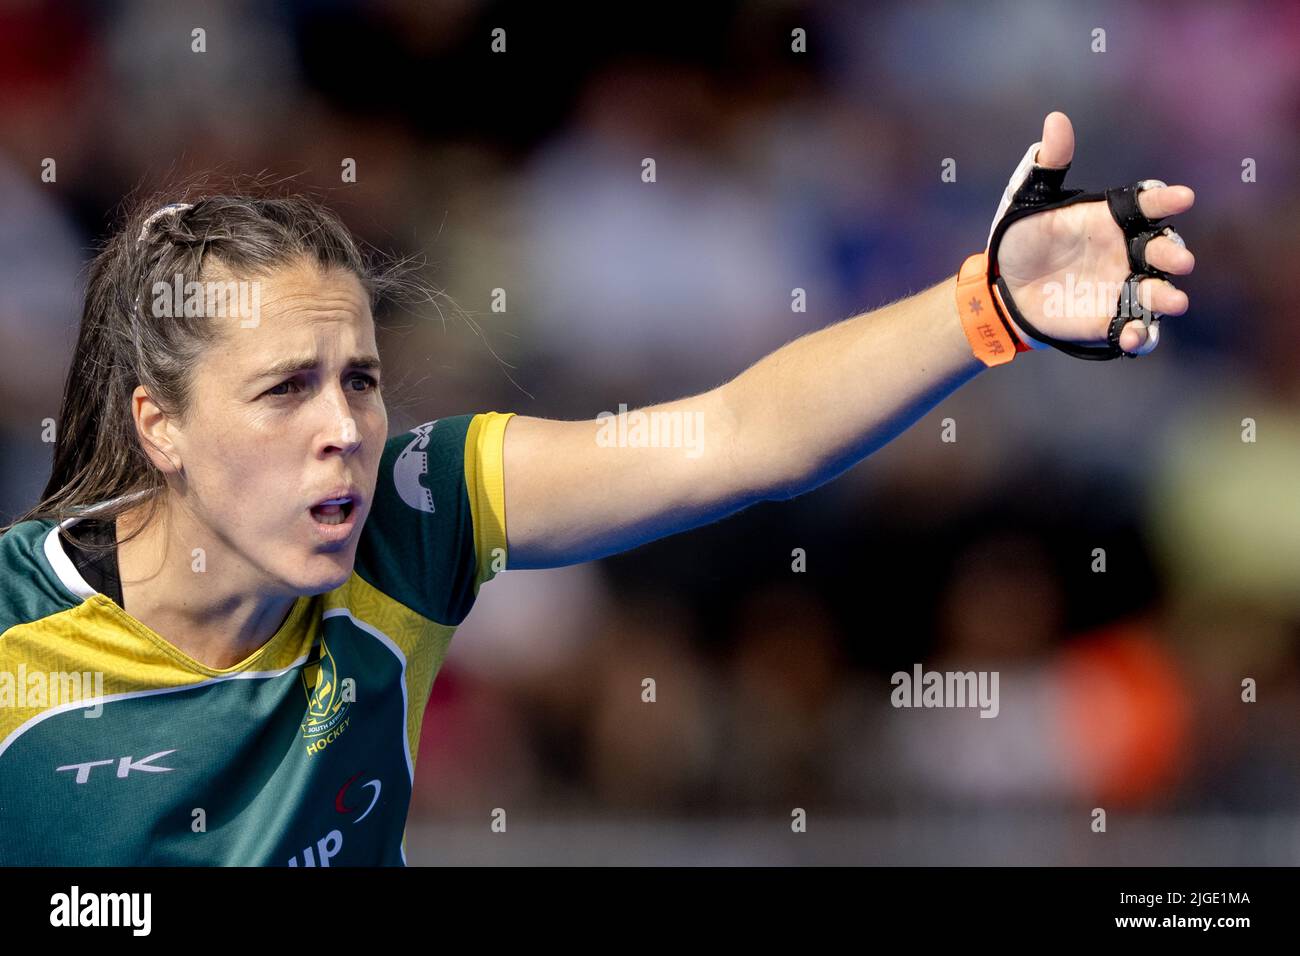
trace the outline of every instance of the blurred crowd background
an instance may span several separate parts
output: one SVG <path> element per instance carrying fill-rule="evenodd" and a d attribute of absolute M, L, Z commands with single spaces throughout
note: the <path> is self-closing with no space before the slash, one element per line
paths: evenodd
<path fill-rule="evenodd" d="M 435 685 L 423 728 L 409 838 L 411 862 L 523 862 L 1300 863 L 1300 312 L 1297 308 L 1300 7 L 1292 3 L 655 3 L 620 12 L 490 2 L 6 2 L 0 9 L 0 505 L 5 521 L 34 503 L 50 468 L 41 422 L 55 416 L 75 337 L 85 265 L 129 191 L 197 170 L 284 175 L 323 193 L 362 239 L 396 255 L 420 254 L 439 301 L 379 315 L 393 433 L 438 416 L 490 410 L 569 419 L 681 397 L 719 384 L 789 339 L 944 280 L 982 243 L 1006 180 L 1052 108 L 1072 117 L 1078 143 L 1069 185 L 1097 187 L 1151 177 L 1192 185 L 1198 202 L 1177 226 L 1197 256 L 1187 316 L 1169 320 L 1158 352 L 1138 362 L 1084 363 L 1047 351 L 976 379 L 903 436 L 835 482 L 794 501 L 762 504 L 719 524 L 590 565 L 506 573 L 484 588 Z M 998 670 L 1001 713 L 892 708 L 891 672 Z M 510 838 L 488 833 L 489 813 L 506 808 Z M 809 812 L 809 833 L 790 834 L 792 808 Z M 657 704 L 641 702 L 642 678 L 657 680 Z M 1107 809 L 1107 834 L 1092 833 L 1093 807 Z M 340 182 L 342 159 L 356 159 L 357 183 Z M 940 441 L 941 419 L 957 421 L 957 442 Z M 206 53 L 191 52 L 192 28 L 206 29 Z M 791 311 L 793 288 L 807 289 L 807 312 Z M 57 182 L 41 182 L 43 159 L 57 160 Z M 495 27 L 506 30 L 506 54 L 490 52 Z M 656 159 L 657 182 L 641 182 L 644 157 Z M 793 29 L 806 30 L 807 53 L 791 52 Z M 492 289 L 506 289 L 506 311 L 492 311 Z"/>

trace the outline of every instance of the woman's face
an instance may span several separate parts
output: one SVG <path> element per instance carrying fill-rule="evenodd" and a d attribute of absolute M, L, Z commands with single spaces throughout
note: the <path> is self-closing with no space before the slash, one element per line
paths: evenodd
<path fill-rule="evenodd" d="M 220 544 L 223 558 L 234 560 L 243 573 L 281 593 L 316 594 L 341 585 L 351 573 L 361 528 L 373 501 L 379 461 L 387 435 L 387 415 L 379 389 L 378 353 L 368 299 L 358 279 L 346 270 L 324 271 L 306 261 L 261 279 L 252 300 L 261 304 L 255 318 L 213 320 L 227 323 L 219 340 L 206 351 L 195 373 L 193 403 L 185 422 L 167 428 L 184 468 L 182 487 L 185 510 Z M 344 496 L 352 500 L 339 508 L 313 509 L 322 500 Z M 346 515 L 344 523 L 331 525 L 330 510 Z M 215 559 L 209 548 L 208 571 Z"/>

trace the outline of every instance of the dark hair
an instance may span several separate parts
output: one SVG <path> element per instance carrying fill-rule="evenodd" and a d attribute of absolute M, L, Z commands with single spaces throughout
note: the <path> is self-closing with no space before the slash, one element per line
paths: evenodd
<path fill-rule="evenodd" d="M 192 372 L 204 350 L 221 336 L 221 327 L 211 317 L 155 314 L 152 291 L 156 283 L 211 281 L 213 277 L 264 277 L 276 269 L 305 259 L 327 270 L 346 269 L 358 278 L 374 306 L 394 292 L 409 292 L 414 284 L 409 260 L 396 261 L 361 246 L 336 214 L 312 197 L 299 193 L 270 196 L 237 194 L 192 195 L 200 186 L 189 186 L 182 195 L 158 195 L 132 202 L 122 222 L 91 263 L 78 337 L 58 417 L 52 473 L 38 504 L 0 531 L 27 520 L 50 518 L 60 521 L 87 512 L 89 506 L 104 503 L 92 513 L 106 522 L 145 502 L 150 507 L 144 524 L 153 521 L 166 489 L 165 481 L 143 450 L 132 415 L 131 395 L 140 384 L 164 413 L 183 421 L 192 405 Z"/>

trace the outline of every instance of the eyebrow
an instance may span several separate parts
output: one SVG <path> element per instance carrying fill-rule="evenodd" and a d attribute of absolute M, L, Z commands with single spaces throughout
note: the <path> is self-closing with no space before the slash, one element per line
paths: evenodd
<path fill-rule="evenodd" d="M 319 365 L 319 357 L 309 356 L 283 358 L 250 377 L 250 382 L 266 378 L 285 376 L 314 369 Z M 347 361 L 346 366 L 351 369 L 373 370 L 382 373 L 382 363 L 377 356 L 365 354 L 351 356 Z"/>

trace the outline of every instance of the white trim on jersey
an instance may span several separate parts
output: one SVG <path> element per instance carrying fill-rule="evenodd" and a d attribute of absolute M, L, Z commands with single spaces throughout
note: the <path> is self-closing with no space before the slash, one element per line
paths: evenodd
<path fill-rule="evenodd" d="M 128 699 L 193 690 L 224 681 L 240 679 L 268 679 L 281 676 L 306 663 L 308 655 L 303 655 L 285 668 L 274 671 L 252 671 L 218 676 L 194 683 L 171 687 L 121 693 L 72 701 L 50 708 L 28 719 L 0 743 L 0 757 L 15 740 L 36 724 L 48 718 L 67 711 L 92 708 L 98 705 Z"/>
<path fill-rule="evenodd" d="M 380 641 L 393 653 L 400 663 L 400 685 L 402 693 L 402 711 L 403 717 L 401 730 L 404 754 L 412 793 L 414 789 L 414 770 L 407 727 L 409 700 L 406 680 L 407 662 L 406 656 L 393 640 L 373 625 L 359 619 L 347 607 L 339 607 L 325 611 L 322 616 L 322 621 L 334 617 L 345 617 L 356 627 Z M 404 831 L 400 847 L 403 864 L 407 866 Z"/>
<path fill-rule="evenodd" d="M 397 657 L 401 666 L 400 681 L 403 698 L 403 723 L 402 732 L 406 764 L 412 785 L 414 781 L 413 763 L 410 748 L 410 743 L 406 728 L 408 697 L 406 679 L 407 660 L 404 654 L 392 639 L 372 625 L 356 617 L 348 608 L 338 607 L 325 611 L 322 615 L 322 621 L 335 617 L 345 616 L 359 629 L 379 640 Z"/>
<path fill-rule="evenodd" d="M 135 499 L 149 493 L 150 489 L 144 489 L 90 505 L 78 508 L 78 514 L 65 520 L 51 529 L 44 539 L 43 548 L 45 556 L 52 569 L 62 584 L 83 601 L 98 593 L 89 584 L 78 571 L 72 561 L 63 549 L 58 533 L 61 528 L 65 529 L 95 512 L 108 506 Z"/>
<path fill-rule="evenodd" d="M 277 677 L 303 664 L 308 658 L 304 655 L 286 668 L 271 672 L 244 672 L 216 677 L 196 683 L 175 687 L 132 692 L 70 702 L 47 710 L 33 717 L 12 732 L 0 745 L 0 756 L 19 737 L 38 722 L 68 710 L 85 708 L 119 700 L 194 689 L 224 680 Z M 321 622 L 332 617 L 346 617 L 354 626 L 378 640 L 392 652 L 400 663 L 400 685 L 402 693 L 402 734 L 403 751 L 412 792 L 414 787 L 414 769 L 407 726 L 409 702 L 406 676 L 407 657 L 392 639 L 373 625 L 359 619 L 348 609 L 340 607 L 324 611 Z M 63 549 L 58 533 L 61 527 L 66 528 L 82 518 L 73 516 L 52 529 L 45 537 L 43 548 L 47 561 L 62 584 L 83 601 L 98 593 L 84 579 Z M 403 865 L 407 865 L 404 833 L 400 847 Z"/>
<path fill-rule="evenodd" d="M 63 549 L 59 534 L 60 528 L 66 528 L 82 519 L 79 517 L 72 517 L 51 528 L 44 539 L 43 548 L 46 559 L 54 573 L 62 584 L 83 601 L 98 593 L 81 575 L 72 561 Z"/>

